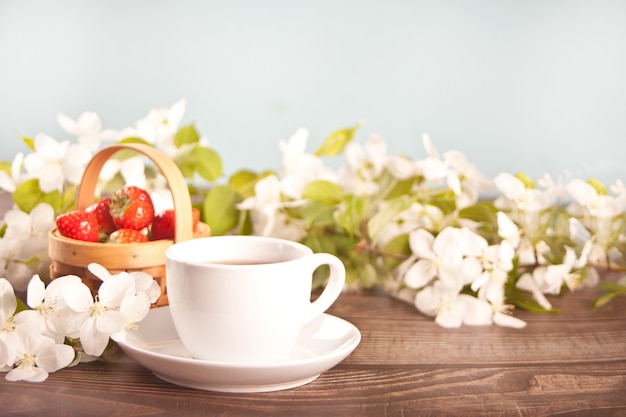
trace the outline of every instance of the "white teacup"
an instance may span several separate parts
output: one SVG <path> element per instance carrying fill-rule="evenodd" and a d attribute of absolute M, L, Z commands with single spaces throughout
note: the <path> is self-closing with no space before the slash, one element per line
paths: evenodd
<path fill-rule="evenodd" d="M 333 255 L 314 253 L 305 245 L 281 239 L 253 236 L 218 236 L 188 240 L 174 244 L 166 250 L 166 280 L 169 305 L 174 324 L 181 341 L 195 358 L 214 361 L 242 363 L 271 363 L 284 359 L 293 347 L 303 326 L 325 312 L 341 294 L 345 280 L 345 269 L 341 261 Z M 311 303 L 312 277 L 314 270 L 322 265 L 330 265 L 330 275 L 327 285 L 317 299 Z"/>

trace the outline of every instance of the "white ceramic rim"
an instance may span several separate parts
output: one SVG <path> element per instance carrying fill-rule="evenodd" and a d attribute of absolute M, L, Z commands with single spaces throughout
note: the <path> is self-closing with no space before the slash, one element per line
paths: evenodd
<path fill-rule="evenodd" d="M 282 265 L 295 262 L 299 262 L 304 258 L 313 254 L 313 251 L 305 245 L 297 242 L 279 238 L 249 235 L 228 235 L 224 236 L 212 236 L 193 239 L 175 243 L 168 247 L 165 252 L 166 259 L 176 262 L 197 266 L 206 266 L 210 265 L 211 268 L 220 269 L 233 269 L 270 267 L 273 265 Z M 241 240 L 261 242 L 265 242 L 276 245 L 286 245 L 300 252 L 300 256 L 290 259 L 254 264 L 234 264 L 208 263 L 205 261 L 199 261 L 180 256 L 179 252 L 183 250 L 185 246 L 197 245 L 210 240 L 227 240 L 232 241 Z"/>

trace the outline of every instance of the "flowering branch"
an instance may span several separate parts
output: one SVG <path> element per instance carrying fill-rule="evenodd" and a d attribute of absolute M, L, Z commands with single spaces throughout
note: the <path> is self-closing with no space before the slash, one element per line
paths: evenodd
<path fill-rule="evenodd" d="M 12 381 L 22 380 L 36 382 L 44 381 L 50 373 L 77 363 L 92 360 L 102 355 L 110 340 L 123 341 L 128 331 L 134 328 L 147 314 L 151 305 L 160 296 L 160 288 L 152 277 L 142 272 L 123 273 L 112 275 L 99 264 L 89 264 L 89 270 L 103 281 L 95 297 L 79 277 L 71 275 L 56 278 L 47 287 L 38 275 L 34 275 L 28 284 L 27 305 L 18 303 L 14 290 L 8 280 L 0 277 L 0 372 L 6 372 L 6 379 Z"/>
<path fill-rule="evenodd" d="M 59 142 L 45 135 L 24 139 L 32 153 L 18 155 L 0 171 L 0 188 L 11 193 L 16 207 L 6 214 L 0 240 L 0 270 L 18 291 L 23 291 L 34 272 L 46 279 L 47 257 L 44 240 L 55 216 L 72 208 L 74 192 L 88 158 L 105 142 L 142 142 L 158 147 L 173 159 L 189 181 L 192 198 L 202 212 L 202 221 L 211 225 L 212 234 L 251 234 L 278 237 L 305 243 L 315 251 L 330 252 L 341 258 L 347 269 L 347 289 L 358 290 L 381 286 L 392 296 L 414 304 L 419 311 L 446 327 L 489 323 L 520 328 L 526 324 L 512 315 L 514 307 L 553 311 L 549 297 L 599 283 L 597 268 L 624 270 L 626 263 L 626 187 L 620 179 L 608 187 L 593 179 L 574 179 L 565 183 L 546 176 L 535 181 L 522 173 L 502 173 L 491 179 L 486 177 L 458 151 L 439 152 L 426 134 L 421 138 L 425 156 L 419 159 L 388 154 L 385 138 L 374 134 L 362 144 L 353 141 L 361 124 L 334 132 L 313 152 L 307 151 L 308 131 L 302 128 L 278 144 L 283 157 L 280 169 L 260 172 L 243 169 L 225 178 L 221 159 L 192 125 L 180 126 L 186 108 L 184 99 L 169 108 L 153 110 L 131 127 L 118 131 L 102 130 L 99 118 L 93 113 L 83 113 L 76 121 L 60 114 L 61 127 L 78 139 L 77 143 Z M 138 185 L 150 191 L 157 210 L 171 206 L 171 196 L 162 177 L 136 155 L 122 154 L 106 165 L 100 177 L 102 194 L 123 184 Z M 614 298 L 624 284 L 616 283 L 602 303 Z M 326 160 L 342 157 L 345 163 L 335 169 Z M 487 202 L 480 197 L 495 191 L 498 197 Z M 315 278 L 320 285 L 326 279 L 322 270 Z M 208 187 L 198 186 L 198 177 L 209 183 Z"/>

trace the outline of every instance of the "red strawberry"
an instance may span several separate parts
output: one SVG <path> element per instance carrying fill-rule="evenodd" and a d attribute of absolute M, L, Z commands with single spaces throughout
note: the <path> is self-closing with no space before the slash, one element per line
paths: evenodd
<path fill-rule="evenodd" d="M 110 213 L 117 228 L 122 229 L 129 229 L 140 230 L 151 224 L 154 216 L 154 207 L 149 194 L 144 190 L 135 186 L 126 186 L 115 192 L 110 208 Z"/>
<path fill-rule="evenodd" d="M 98 222 L 94 213 L 81 210 L 76 210 L 61 215 L 57 217 L 56 223 L 59 233 L 63 236 L 73 239 L 84 241 L 94 242 L 98 241 L 99 236 L 98 227 Z"/>
<path fill-rule="evenodd" d="M 100 233 L 108 235 L 115 231 L 117 228 L 110 213 L 110 206 L 112 201 L 112 197 L 103 197 L 95 203 L 90 206 L 85 210 L 88 212 L 93 212 L 97 219 Z"/>
<path fill-rule="evenodd" d="M 175 235 L 175 214 L 174 210 L 170 209 L 162 212 L 156 215 L 153 220 L 151 227 L 151 240 L 169 239 L 173 239 Z"/>
<path fill-rule="evenodd" d="M 148 242 L 148 238 L 142 231 L 133 229 L 119 229 L 110 234 L 108 242 L 113 243 L 137 243 Z"/>
<path fill-rule="evenodd" d="M 175 236 L 175 211 L 172 209 L 168 209 L 160 213 L 154 217 L 151 228 L 151 240 L 168 239 L 173 239 Z M 200 219 L 200 210 L 194 207 L 192 210 L 192 220 L 193 230 L 195 231 Z"/>

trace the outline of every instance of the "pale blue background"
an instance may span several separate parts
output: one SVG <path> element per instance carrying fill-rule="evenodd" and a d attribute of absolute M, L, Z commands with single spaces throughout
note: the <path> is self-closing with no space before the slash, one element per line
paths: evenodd
<path fill-rule="evenodd" d="M 167 106 L 181 98 L 189 99 L 185 123 L 193 122 L 224 158 L 227 173 L 243 167 L 256 169 L 279 168 L 278 140 L 288 138 L 299 126 L 311 129 L 310 150 L 315 149 L 330 131 L 366 120 L 356 139 L 362 142 L 373 132 L 387 137 L 391 152 L 422 158 L 421 134 L 428 131 L 439 150 L 459 149 L 487 175 L 522 170 L 535 177 L 547 172 L 593 174 L 609 181 L 626 174 L 626 0 L 529 0 L 433 1 L 419 0 L 189 1 L 60 1 L 0 0 L 0 159 L 9 160 L 24 147 L 15 131 L 31 136 L 43 131 L 58 139 L 67 139 L 55 122 L 58 111 L 76 117 L 84 110 L 98 111 L 106 128 L 122 128 L 147 114 L 149 108 Z"/>

